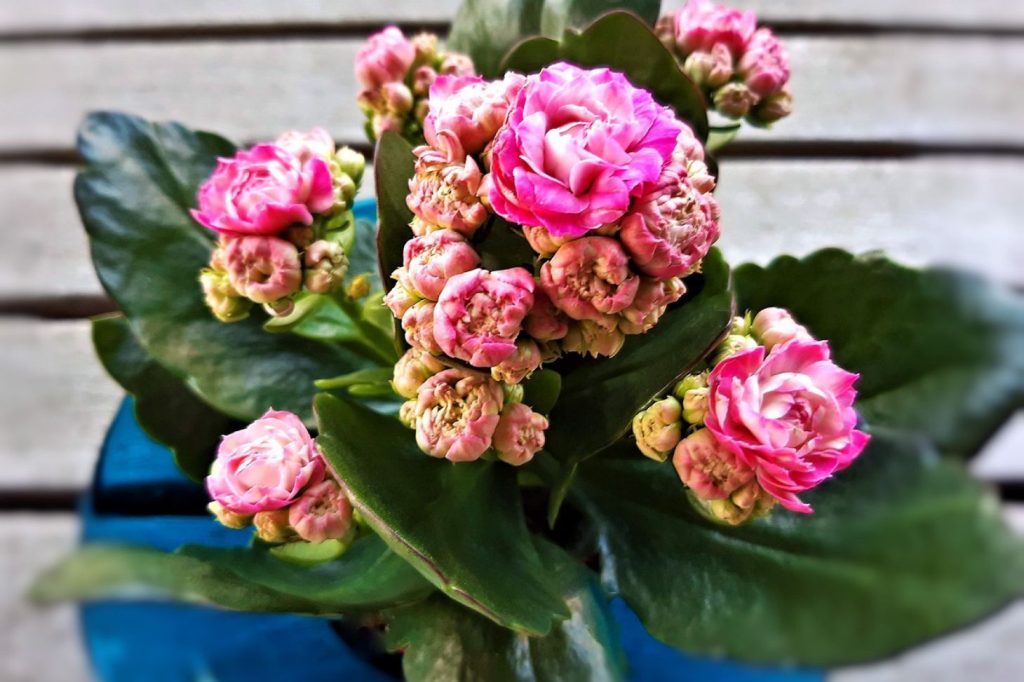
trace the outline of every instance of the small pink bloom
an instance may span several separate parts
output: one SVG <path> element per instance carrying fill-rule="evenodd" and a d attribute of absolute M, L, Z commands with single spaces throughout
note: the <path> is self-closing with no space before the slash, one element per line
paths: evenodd
<path fill-rule="evenodd" d="M 785 507 L 794 511 L 809 513 L 812 509 L 797 498 L 797 494 L 815 487 L 834 473 L 845 468 L 862 452 L 870 437 L 856 428 L 857 415 L 853 407 L 856 391 L 853 386 L 859 375 L 847 372 L 833 363 L 827 343 L 795 339 L 773 349 L 766 357 L 762 347 L 738 353 L 720 362 L 708 377 L 708 411 L 704 423 L 716 439 L 756 473 L 759 484 Z"/>
<path fill-rule="evenodd" d="M 421 300 L 409 308 L 402 317 L 401 321 L 407 343 L 414 348 L 421 350 L 429 354 L 436 355 L 441 353 L 441 349 L 436 339 L 434 330 L 435 308 L 435 303 L 427 300 Z"/>
<path fill-rule="evenodd" d="M 748 466 L 735 454 L 720 444 L 713 434 L 707 429 L 701 429 L 691 434 L 677 444 L 673 458 L 673 464 L 679 477 L 684 484 L 693 490 L 698 497 L 704 500 L 726 499 L 738 489 L 754 478 L 754 470 Z"/>
<path fill-rule="evenodd" d="M 573 321 L 569 326 L 567 333 L 561 342 L 563 351 L 584 354 L 588 354 L 593 357 L 612 357 L 620 351 L 625 341 L 625 334 L 617 327 L 607 328 L 597 323 L 587 320 L 577 322 Z"/>
<path fill-rule="evenodd" d="M 395 318 L 401 319 L 406 313 L 420 298 L 409 292 L 403 284 L 397 283 L 384 297 L 383 302 L 391 311 Z"/>
<path fill-rule="evenodd" d="M 522 403 L 508 405 L 503 411 L 494 435 L 493 442 L 501 460 L 514 466 L 520 466 L 532 460 L 533 456 L 545 446 L 545 431 L 549 425 L 548 420 L 542 415 L 533 411 L 530 407 Z"/>
<path fill-rule="evenodd" d="M 416 55 L 416 49 L 397 27 L 391 26 L 371 36 L 366 45 L 360 48 L 355 57 L 355 77 L 367 88 L 378 88 L 386 83 L 403 80 Z"/>
<path fill-rule="evenodd" d="M 461 234 L 452 230 L 440 230 L 421 237 L 416 237 L 406 242 L 404 249 L 404 265 L 407 281 L 411 288 L 422 297 L 437 301 L 446 282 L 452 277 L 476 268 L 480 261 L 478 254 Z"/>
<path fill-rule="evenodd" d="M 566 243 L 560 247 L 552 259 L 541 267 L 540 285 L 556 307 L 574 320 L 589 320 L 608 327 L 615 323 L 608 317 L 625 309 L 633 302 L 640 282 L 639 278 L 629 270 L 629 260 L 618 241 L 608 237 L 586 237 Z"/>
<path fill-rule="evenodd" d="M 302 540 L 313 543 L 321 543 L 327 540 L 341 540 L 347 538 L 354 530 L 352 505 L 338 483 L 328 478 L 306 490 L 302 496 L 289 507 L 288 514 L 289 525 Z"/>
<path fill-rule="evenodd" d="M 464 154 L 477 155 L 494 137 L 499 128 L 504 123 L 510 104 L 516 99 L 525 77 L 515 73 L 507 73 L 503 80 L 488 81 L 476 76 L 440 76 L 430 85 L 429 112 L 424 122 L 424 133 L 427 143 L 435 147 L 440 147 L 444 144 L 439 135 L 442 131 L 458 139 Z"/>
<path fill-rule="evenodd" d="M 539 347 L 533 339 L 520 337 L 516 344 L 515 352 L 490 369 L 493 379 L 509 384 L 518 384 L 540 367 L 543 358 Z"/>
<path fill-rule="evenodd" d="M 444 287 L 434 312 L 434 335 L 440 348 L 448 355 L 478 367 L 493 367 L 513 354 L 516 349 L 515 343 L 526 315 L 533 305 L 534 279 L 523 267 L 490 272 L 480 268 L 451 277 Z"/>
<path fill-rule="evenodd" d="M 276 237 L 255 235 L 229 238 L 225 241 L 224 258 L 230 282 L 233 288 L 247 298 L 257 303 L 269 303 L 296 293 L 302 286 L 302 269 L 298 251 L 294 244 Z"/>
<path fill-rule="evenodd" d="M 579 236 L 620 219 L 646 184 L 655 181 L 671 155 L 682 125 L 669 109 L 656 103 L 648 91 L 632 86 L 623 74 L 602 68 L 586 70 L 563 62 L 555 64 L 526 79 L 504 125 L 496 135 L 491 153 L 491 177 L 488 199 L 495 213 L 518 225 L 542 225 L 554 236 Z"/>
<path fill-rule="evenodd" d="M 239 150 L 233 158 L 220 158 L 214 172 L 201 186 L 198 192 L 198 208 L 191 211 L 192 217 L 206 227 L 224 234 L 276 234 L 295 224 L 310 225 L 314 215 L 331 209 L 335 202 L 332 177 L 327 162 L 319 156 L 303 160 L 283 147 L 271 144 L 260 144 L 248 150 Z"/>
<path fill-rule="evenodd" d="M 685 286 L 679 278 L 674 278 L 663 280 L 656 280 L 648 278 L 642 278 L 637 294 L 630 306 L 622 311 L 619 329 L 625 333 L 632 335 L 645 333 L 654 327 L 665 312 L 668 306 L 680 299 L 686 290 Z"/>
<path fill-rule="evenodd" d="M 283 508 L 295 500 L 306 487 L 320 482 L 324 475 L 324 465 L 306 428 L 297 416 L 288 412 L 269 410 L 262 417 L 243 429 L 223 437 L 218 450 L 216 459 L 206 480 L 206 487 L 211 497 L 229 512 L 246 515 Z"/>
<path fill-rule="evenodd" d="M 790 78 L 789 58 L 786 49 L 769 28 L 762 28 L 757 30 L 747 46 L 738 66 L 738 71 L 751 91 L 760 98 L 767 97 L 780 91 Z"/>
<path fill-rule="evenodd" d="M 470 156 L 456 163 L 450 161 L 448 154 L 427 146 L 419 146 L 414 151 L 417 157 L 415 174 L 409 182 L 409 193 L 406 199 L 407 206 L 416 216 L 421 227 L 419 234 L 440 229 L 452 229 L 466 236 L 472 236 L 489 215 L 478 196 L 482 178 L 481 170 Z"/>
<path fill-rule="evenodd" d="M 415 422 L 417 444 L 426 454 L 456 462 L 477 460 L 490 446 L 498 423 L 503 401 L 502 391 L 499 384 L 484 374 L 460 369 L 447 369 L 431 377 L 420 387 L 416 401 Z"/>
<path fill-rule="evenodd" d="M 280 135 L 274 144 L 286 150 L 298 158 L 302 163 L 306 163 L 314 158 L 330 159 L 336 151 L 334 140 L 327 131 L 319 126 L 307 132 L 291 130 Z"/>
<path fill-rule="evenodd" d="M 420 386 L 433 375 L 445 369 L 444 365 L 436 358 L 420 350 L 413 348 L 407 351 L 396 363 L 394 367 L 392 385 L 396 392 L 404 398 L 411 399 L 416 397 Z"/>
<path fill-rule="evenodd" d="M 686 5 L 675 13 L 675 35 L 677 47 L 683 55 L 699 50 L 710 51 L 715 44 L 722 43 L 737 57 L 741 55 L 756 29 L 756 14 L 751 11 L 743 11 L 716 4 L 710 0 L 689 0 Z"/>
<path fill-rule="evenodd" d="M 541 287 L 536 287 L 534 293 L 534 304 L 527 316 L 524 323 L 524 329 L 531 337 L 540 342 L 547 342 L 562 339 L 567 334 L 569 325 L 565 315 L 555 307 L 551 300 Z"/>
<path fill-rule="evenodd" d="M 808 330 L 797 322 L 789 311 L 781 308 L 771 307 L 759 311 L 752 323 L 752 330 L 754 334 L 769 351 L 775 347 L 794 339 L 805 341 L 815 341 Z"/>

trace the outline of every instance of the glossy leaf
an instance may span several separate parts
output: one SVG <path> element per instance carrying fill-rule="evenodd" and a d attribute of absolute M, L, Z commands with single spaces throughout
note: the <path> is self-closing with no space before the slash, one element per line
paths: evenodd
<path fill-rule="evenodd" d="M 687 287 L 699 291 L 666 313 L 655 328 L 645 334 L 628 337 L 622 350 L 615 357 L 582 361 L 562 370 L 562 387 L 558 402 L 551 414 L 551 425 L 547 433 L 547 449 L 558 457 L 571 461 L 579 461 L 612 444 L 628 431 L 633 416 L 653 398 L 664 392 L 709 352 L 726 331 L 733 313 L 732 295 L 729 289 L 729 269 L 716 249 L 705 259 L 702 276 L 687 279 Z"/>
<path fill-rule="evenodd" d="M 524 267 L 533 273 L 534 261 L 538 258 L 519 228 L 497 215 L 492 215 L 490 218 L 474 237 L 474 246 L 481 258 L 481 267 L 490 270 L 497 270 L 518 267 Z"/>
<path fill-rule="evenodd" d="M 332 396 L 320 395 L 315 401 L 320 430 L 318 445 L 362 517 L 390 546 L 447 595 L 507 627 L 534 634 L 547 634 L 555 621 L 568 616 L 554 588 L 549 583 L 526 530 L 513 468 L 499 463 L 482 461 L 458 464 L 429 457 L 419 450 L 412 432 L 393 419 Z"/>
<path fill-rule="evenodd" d="M 238 423 L 209 406 L 188 389 L 181 381 L 157 363 L 147 354 L 132 334 L 126 319 L 119 314 L 93 319 L 92 335 L 97 354 L 108 373 L 128 392 L 135 397 L 134 412 L 137 420 L 148 435 L 169 447 L 179 468 L 194 481 L 201 482 L 208 472 L 215 455 L 221 435 L 234 431 Z"/>
<path fill-rule="evenodd" d="M 409 225 L 414 216 L 406 204 L 406 198 L 409 192 L 408 182 L 414 173 L 415 161 L 411 144 L 395 132 L 385 132 L 378 141 L 374 158 L 374 169 L 377 197 L 378 219 L 377 247 L 379 262 L 379 270 L 386 292 L 395 286 L 390 274 L 403 263 L 404 243 L 414 236 Z"/>
<path fill-rule="evenodd" d="M 523 402 L 539 413 L 549 414 L 557 402 L 561 389 L 562 380 L 560 375 L 555 371 L 547 369 L 536 370 L 522 385 L 524 390 Z"/>
<path fill-rule="evenodd" d="M 559 42 L 543 37 L 527 40 L 520 44 L 509 54 L 504 63 L 505 69 L 532 74 L 555 61 L 564 60 L 585 67 L 607 67 L 625 74 L 635 86 L 647 89 L 658 102 L 672 108 L 680 119 L 689 122 L 700 140 L 706 140 L 709 132 L 705 101 L 699 89 L 682 72 L 674 56 L 658 39 L 648 26 L 631 14 L 619 11 L 603 16 L 581 32 L 567 31 Z"/>
<path fill-rule="evenodd" d="M 218 156 L 233 154 L 232 144 L 212 134 L 192 131 L 176 124 L 154 124 L 125 114 L 101 113 L 91 115 L 80 129 L 79 148 L 86 165 L 75 180 L 75 199 L 90 239 L 93 260 L 102 285 L 128 317 L 133 334 L 151 356 L 214 407 L 240 420 L 257 418 L 270 406 L 295 412 L 309 418 L 314 379 L 353 371 L 370 363 L 347 349 L 298 337 L 264 332 L 259 310 L 249 320 L 225 325 L 214 318 L 203 302 L 197 274 L 208 261 L 215 235 L 192 220 L 187 211 L 194 206 L 197 187 L 212 170 Z"/>
<path fill-rule="evenodd" d="M 566 29 L 579 28 L 585 26 L 607 12 L 615 10 L 627 10 L 635 14 L 647 25 L 653 27 L 659 16 L 661 0 L 545 0 L 541 16 L 541 33 L 545 36 L 558 38 L 563 35 Z"/>
<path fill-rule="evenodd" d="M 1019 595 L 1024 587 L 1024 555 L 1020 541 L 1003 526 L 996 501 L 966 476 L 958 463 L 940 459 L 922 443 L 905 436 L 876 434 L 868 450 L 848 469 L 802 498 L 814 506 L 814 515 L 804 516 L 776 509 L 770 518 L 737 528 L 715 525 L 694 512 L 672 467 L 644 460 L 600 458 L 583 465 L 571 494 L 596 523 L 606 584 L 625 598 L 653 636 L 687 652 L 716 654 L 751 661 L 831 666 L 887 656 L 985 616 Z"/>
<path fill-rule="evenodd" d="M 745 264 L 736 271 L 736 285 L 741 307 L 757 310 L 769 306 L 786 307 L 818 337 L 830 340 L 837 363 L 860 374 L 858 409 L 870 426 L 906 428 L 927 437 L 943 451 L 971 457 L 1003 422 L 1024 405 L 1024 298 L 970 275 L 942 270 L 917 270 L 901 266 L 874 254 L 858 257 L 831 248 L 800 259 L 781 257 L 765 268 Z"/>
<path fill-rule="evenodd" d="M 545 637 L 529 637 L 498 626 L 479 615 L 439 596 L 408 608 L 397 610 L 389 616 L 387 643 L 390 648 L 402 649 L 405 678 L 411 682 L 439 682 L 451 680 L 486 680 L 490 682 L 516 682 L 524 680 L 602 682 L 625 679 L 625 662 L 614 623 L 604 595 L 593 574 L 557 546 L 538 542 L 537 548 L 551 577 L 560 588 L 572 616 Z"/>
<path fill-rule="evenodd" d="M 348 269 L 345 280 L 346 285 L 351 282 L 354 277 L 364 274 L 370 275 L 370 292 L 376 291 L 382 288 L 382 283 L 379 270 L 376 239 L 377 235 L 375 225 L 370 221 L 358 219 L 355 222 L 355 236 L 351 248 L 347 250 L 346 254 L 348 258 Z"/>

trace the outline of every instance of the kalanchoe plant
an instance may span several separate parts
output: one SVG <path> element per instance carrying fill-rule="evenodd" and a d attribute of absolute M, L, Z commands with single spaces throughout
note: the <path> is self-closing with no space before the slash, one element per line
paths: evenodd
<path fill-rule="evenodd" d="M 1024 589 L 1024 548 L 1004 527 L 988 492 L 966 476 L 962 464 L 1024 400 L 1024 307 L 1018 299 L 962 274 L 904 269 L 883 259 L 831 251 L 731 270 L 715 247 L 720 219 L 708 157 L 708 105 L 758 123 L 782 116 L 788 70 L 784 51 L 751 14 L 694 1 L 653 28 L 657 3 L 595 17 L 608 3 L 467 1 L 451 34 L 457 48 L 481 60 L 479 78 L 467 58 L 440 50 L 435 39 L 385 29 L 359 53 L 356 69 L 376 153 L 377 230 L 351 212 L 364 163 L 321 131 L 293 133 L 243 151 L 218 136 L 118 114 L 95 114 L 82 127 L 76 195 L 102 284 L 124 313 L 95 322 L 96 347 L 108 371 L 136 398 L 136 417 L 209 492 L 215 519 L 254 538 L 248 549 L 186 546 L 171 554 L 133 547 L 89 547 L 39 580 L 37 595 L 47 599 L 132 596 L 139 587 L 225 608 L 349 618 L 401 653 L 407 679 L 622 679 L 626 673 L 608 599 L 621 596 L 651 635 L 680 650 L 759 662 L 828 666 L 883 657 L 991 613 Z"/>

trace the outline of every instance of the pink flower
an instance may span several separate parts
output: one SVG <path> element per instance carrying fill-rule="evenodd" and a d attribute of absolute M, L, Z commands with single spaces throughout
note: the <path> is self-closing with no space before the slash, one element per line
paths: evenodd
<path fill-rule="evenodd" d="M 415 174 L 409 182 L 409 193 L 406 199 L 407 206 L 416 215 L 412 227 L 417 236 L 441 229 L 450 229 L 471 237 L 489 215 L 478 196 L 482 178 L 481 172 L 475 161 L 470 157 L 453 164 L 446 153 L 427 146 L 420 146 L 413 150 L 417 157 Z"/>
<path fill-rule="evenodd" d="M 679 278 L 660 280 L 642 278 L 635 298 L 628 308 L 622 311 L 619 329 L 625 333 L 632 335 L 645 333 L 654 327 L 665 312 L 668 306 L 680 299 L 686 290 L 685 286 Z"/>
<path fill-rule="evenodd" d="M 441 349 L 448 355 L 478 367 L 493 367 L 513 354 L 516 349 L 515 343 L 526 315 L 533 304 L 534 279 L 523 267 L 490 272 L 480 268 L 451 277 L 444 287 L 434 312 L 434 336 Z"/>
<path fill-rule="evenodd" d="M 445 369 L 444 365 L 436 358 L 420 350 L 413 348 L 407 351 L 395 364 L 393 372 L 392 386 L 397 393 L 404 398 L 411 399 L 416 397 L 420 386 L 433 375 Z"/>
<path fill-rule="evenodd" d="M 524 329 L 531 337 L 540 342 L 554 341 L 563 338 L 567 334 L 569 325 L 565 315 L 555 307 L 551 300 L 542 288 L 536 287 L 534 293 L 534 304 L 524 322 Z"/>
<path fill-rule="evenodd" d="M 748 466 L 733 452 L 722 446 L 709 429 L 699 429 L 678 443 L 673 456 L 673 464 L 681 481 L 703 500 L 712 500 L 725 499 L 754 478 L 755 474 L 754 470 Z"/>
<path fill-rule="evenodd" d="M 427 143 L 435 147 L 441 147 L 447 143 L 438 136 L 443 130 L 459 141 L 462 150 L 465 154 L 476 155 L 494 138 L 495 134 L 504 122 L 511 103 L 516 99 L 525 77 L 515 73 L 507 73 L 503 80 L 487 81 L 477 76 L 438 76 L 430 87 L 429 112 L 424 122 L 424 133 Z"/>
<path fill-rule="evenodd" d="M 384 305 L 390 309 L 395 318 L 401 319 L 412 306 L 421 299 L 416 296 L 407 290 L 403 284 L 398 283 L 385 295 L 383 301 Z"/>
<path fill-rule="evenodd" d="M 449 278 L 476 268 L 480 261 L 478 254 L 461 234 L 452 230 L 442 230 L 408 240 L 404 247 L 404 258 L 405 278 L 410 288 L 424 298 L 436 301 Z"/>
<path fill-rule="evenodd" d="M 629 270 L 629 260 L 618 241 L 610 237 L 583 237 L 560 246 L 552 259 L 541 267 L 540 285 L 556 307 L 574 320 L 590 320 L 608 327 L 615 323 L 609 316 L 622 311 L 632 303 L 641 280 Z"/>
<path fill-rule="evenodd" d="M 229 279 L 233 288 L 247 298 L 257 303 L 269 303 L 296 293 L 302 285 L 302 269 L 298 251 L 294 244 L 276 237 L 255 235 L 229 238 L 225 241 L 223 253 Z"/>
<path fill-rule="evenodd" d="M 316 485 L 312 486 L 296 501 L 288 509 L 288 523 L 302 540 L 313 543 L 321 543 L 327 540 L 341 540 L 347 538 L 354 530 L 352 505 L 336 481 L 328 478 Z"/>
<path fill-rule="evenodd" d="M 541 366 L 543 358 L 539 347 L 533 339 L 520 337 L 516 344 L 515 352 L 490 369 L 493 379 L 509 384 L 519 384 Z"/>
<path fill-rule="evenodd" d="M 478 459 L 491 445 L 503 403 L 503 395 L 499 384 L 486 375 L 461 369 L 447 369 L 433 376 L 420 387 L 416 401 L 415 417 L 416 439 L 419 446 L 426 454 L 455 461 L 472 461 Z"/>
<path fill-rule="evenodd" d="M 312 224 L 313 214 L 331 210 L 335 201 L 332 178 L 327 162 L 319 157 L 303 160 L 284 148 L 273 144 L 260 144 L 248 150 L 239 150 L 232 159 L 220 158 L 214 172 L 201 186 L 198 192 L 198 208 L 191 211 L 193 218 L 206 227 L 224 234 L 276 234 L 295 224 Z"/>
<path fill-rule="evenodd" d="M 790 76 L 789 58 L 786 49 L 769 28 L 762 28 L 757 30 L 747 46 L 738 66 L 738 70 L 750 90 L 760 98 L 769 96 L 779 92 L 788 81 Z"/>
<path fill-rule="evenodd" d="M 676 43 L 681 53 L 686 55 L 697 50 L 710 51 L 715 44 L 722 43 L 737 57 L 741 55 L 756 29 L 756 14 L 751 11 L 743 11 L 715 4 L 709 0 L 689 0 L 675 15 L 675 33 Z"/>
<path fill-rule="evenodd" d="M 795 339 L 806 341 L 815 341 L 806 328 L 796 322 L 791 313 L 787 310 L 775 307 L 770 307 L 762 310 L 755 316 L 751 326 L 753 333 L 770 352 L 774 347 Z"/>
<path fill-rule="evenodd" d="M 542 415 L 533 411 L 530 407 L 522 403 L 516 403 L 506 407 L 502 413 L 493 438 L 494 446 L 498 453 L 499 459 L 514 466 L 520 466 L 530 461 L 537 452 L 544 448 L 545 440 L 545 431 L 549 425 L 548 420 Z"/>
<path fill-rule="evenodd" d="M 863 450 L 870 437 L 856 429 L 857 415 L 853 407 L 856 392 L 853 386 L 859 375 L 846 372 L 831 361 L 828 343 L 795 339 L 775 348 L 765 358 L 765 350 L 759 347 L 733 355 L 719 363 L 708 377 L 708 412 L 705 418 L 706 426 L 722 445 L 735 454 L 747 466 L 755 470 L 759 484 L 789 510 L 808 513 L 812 509 L 797 498 L 797 494 L 815 487 L 834 473 L 848 466 Z"/>
<path fill-rule="evenodd" d="M 416 50 L 412 43 L 406 39 L 401 30 L 394 26 L 390 26 L 371 36 L 366 45 L 360 48 L 355 57 L 355 77 L 367 88 L 378 88 L 386 83 L 403 80 L 416 55 Z"/>
<path fill-rule="evenodd" d="M 718 204 L 711 194 L 700 192 L 690 181 L 685 167 L 673 163 L 666 168 L 656 185 L 635 203 L 633 211 L 622 221 L 620 239 L 638 269 L 651 277 L 663 278 L 683 276 L 696 268 L 719 237 Z"/>
<path fill-rule="evenodd" d="M 304 164 L 314 158 L 330 159 L 336 151 L 334 140 L 327 131 L 319 126 L 307 132 L 291 130 L 281 134 L 273 144 L 286 150 L 295 156 Z"/>
<path fill-rule="evenodd" d="M 644 185 L 655 181 L 670 158 L 682 125 L 668 108 L 658 105 L 647 91 L 633 87 L 623 75 L 604 68 L 587 70 L 565 63 L 557 63 L 526 79 L 506 121 L 495 137 L 491 154 L 491 179 L 487 196 L 494 211 L 515 224 L 545 226 L 553 236 L 579 236 L 619 219 L 627 211 L 632 197 L 642 194 Z"/>
<path fill-rule="evenodd" d="M 233 513 L 246 515 L 283 508 L 295 500 L 306 487 L 320 482 L 324 475 L 324 465 L 306 428 L 297 416 L 288 412 L 269 410 L 262 417 L 243 429 L 223 437 L 206 483 L 209 495 L 225 509 Z"/>
<path fill-rule="evenodd" d="M 587 320 L 570 323 L 567 333 L 561 343 L 564 351 L 582 354 L 588 354 L 593 357 L 612 357 L 620 351 L 625 341 L 625 334 L 617 327 L 607 328 L 597 323 Z"/>
<path fill-rule="evenodd" d="M 436 339 L 434 330 L 435 308 L 435 303 L 431 301 L 421 300 L 409 308 L 401 318 L 401 323 L 404 331 L 406 342 L 411 346 L 432 355 L 441 354 L 441 349 Z"/>

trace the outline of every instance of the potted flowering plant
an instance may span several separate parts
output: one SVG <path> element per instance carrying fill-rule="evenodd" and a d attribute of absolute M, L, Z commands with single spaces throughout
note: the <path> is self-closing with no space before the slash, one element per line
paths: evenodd
<path fill-rule="evenodd" d="M 354 199 L 364 174 L 364 159 L 320 129 L 241 149 L 215 134 L 108 113 L 90 116 L 80 131 L 84 168 L 74 187 L 100 279 L 122 312 L 95 320 L 96 348 L 109 371 L 135 397 L 137 420 L 209 494 L 211 514 L 249 543 L 244 548 L 189 544 L 171 553 L 133 546 L 90 545 L 38 581 L 41 598 L 110 598 L 146 590 L 234 610 L 325 615 L 364 628 L 401 657 L 408 679 L 621 679 L 627 670 L 609 601 L 620 597 L 652 637 L 682 651 L 761 663 L 831 666 L 886 656 L 989 614 L 1021 593 L 1024 556 L 985 488 L 967 478 L 962 465 L 1024 400 L 1024 308 L 1018 300 L 966 274 L 904 268 L 878 255 L 856 256 L 836 250 L 731 269 L 714 246 L 720 233 L 714 156 L 742 125 L 768 126 L 792 109 L 786 48 L 751 14 L 696 0 L 660 20 L 656 1 L 601 15 L 614 2 L 572 2 L 543 5 L 468 0 L 445 47 L 429 34 L 408 39 L 393 27 L 373 36 L 355 64 L 375 158 L 376 226 Z"/>

